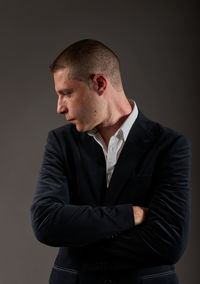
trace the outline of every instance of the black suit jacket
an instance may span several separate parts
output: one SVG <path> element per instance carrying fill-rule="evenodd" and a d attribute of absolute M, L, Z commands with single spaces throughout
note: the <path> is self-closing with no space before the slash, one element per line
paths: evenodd
<path fill-rule="evenodd" d="M 118 283 L 178 283 L 174 270 L 162 272 L 162 267 L 175 264 L 183 254 L 188 239 L 190 207 L 190 140 L 182 134 L 147 118 L 139 109 L 139 114 L 130 131 L 116 165 L 108 189 L 106 183 L 106 167 L 104 155 L 101 147 L 93 138 L 84 132 L 78 132 L 73 124 L 63 126 L 49 132 L 36 190 L 31 208 L 32 225 L 36 238 L 41 242 L 50 246 L 60 247 L 50 278 L 50 284 L 101 283 L 114 283 L 112 279 L 106 279 L 102 282 L 98 282 L 105 271 L 114 271 L 123 277 L 118 276 Z M 145 222 L 140 225 L 135 226 L 132 208 L 133 205 L 148 207 L 149 211 Z M 139 275 L 148 282 L 137 282 L 135 275 Z M 112 282 L 104 282 L 108 280 Z"/>

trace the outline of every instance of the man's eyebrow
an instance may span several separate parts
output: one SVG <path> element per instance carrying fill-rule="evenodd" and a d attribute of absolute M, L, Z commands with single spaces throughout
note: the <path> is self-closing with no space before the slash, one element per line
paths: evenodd
<path fill-rule="evenodd" d="M 57 93 L 63 94 L 67 92 L 72 92 L 73 90 L 73 88 L 64 88 L 66 89 L 61 89 L 57 91 Z"/>

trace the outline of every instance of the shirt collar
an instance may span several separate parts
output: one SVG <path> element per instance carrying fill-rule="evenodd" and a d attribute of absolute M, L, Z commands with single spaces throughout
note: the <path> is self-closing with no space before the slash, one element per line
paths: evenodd
<path fill-rule="evenodd" d="M 130 130 L 137 117 L 138 113 L 138 109 L 135 101 L 131 99 L 129 99 L 129 101 L 132 107 L 132 111 L 129 115 L 128 117 L 118 130 L 117 129 L 116 135 L 123 135 L 124 142 L 126 140 Z"/>

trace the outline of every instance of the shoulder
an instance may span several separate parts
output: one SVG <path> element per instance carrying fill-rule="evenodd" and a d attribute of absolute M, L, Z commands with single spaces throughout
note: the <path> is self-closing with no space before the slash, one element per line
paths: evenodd
<path fill-rule="evenodd" d="M 186 145 L 190 147 L 191 146 L 191 142 L 188 136 L 179 131 L 164 125 L 158 122 L 157 123 L 160 133 L 160 140 L 161 138 L 163 142 L 166 141 L 168 141 L 168 144 L 170 145 L 174 145 L 176 144 L 178 146 Z"/>
<path fill-rule="evenodd" d="M 48 132 L 50 133 L 54 133 L 53 134 L 59 137 L 63 135 L 66 135 L 74 132 L 75 130 L 75 125 L 74 125 L 71 123 L 67 124 L 66 124 L 57 128 L 52 129 Z"/>
<path fill-rule="evenodd" d="M 181 131 L 176 130 L 165 125 L 157 121 L 150 119 L 141 112 L 140 113 L 139 120 L 146 124 L 147 125 L 146 129 L 147 128 L 151 129 L 151 135 L 155 137 L 158 144 L 159 145 L 163 145 L 163 147 L 169 147 L 175 144 L 183 145 L 184 144 L 190 146 L 191 146 L 191 142 L 189 137 L 181 132 Z"/>
<path fill-rule="evenodd" d="M 48 139 L 53 140 L 56 142 L 60 143 L 58 144 L 72 145 L 74 146 L 80 139 L 84 139 L 84 142 L 87 137 L 88 136 L 86 132 L 78 132 L 75 125 L 71 123 L 70 123 L 51 130 L 48 133 Z"/>

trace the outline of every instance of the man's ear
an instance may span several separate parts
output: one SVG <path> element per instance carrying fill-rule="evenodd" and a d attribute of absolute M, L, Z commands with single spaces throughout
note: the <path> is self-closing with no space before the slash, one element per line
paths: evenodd
<path fill-rule="evenodd" d="M 100 94 L 102 94 L 105 90 L 107 86 L 107 81 L 104 75 L 100 74 L 95 74 L 93 77 L 93 86 L 96 92 Z"/>

